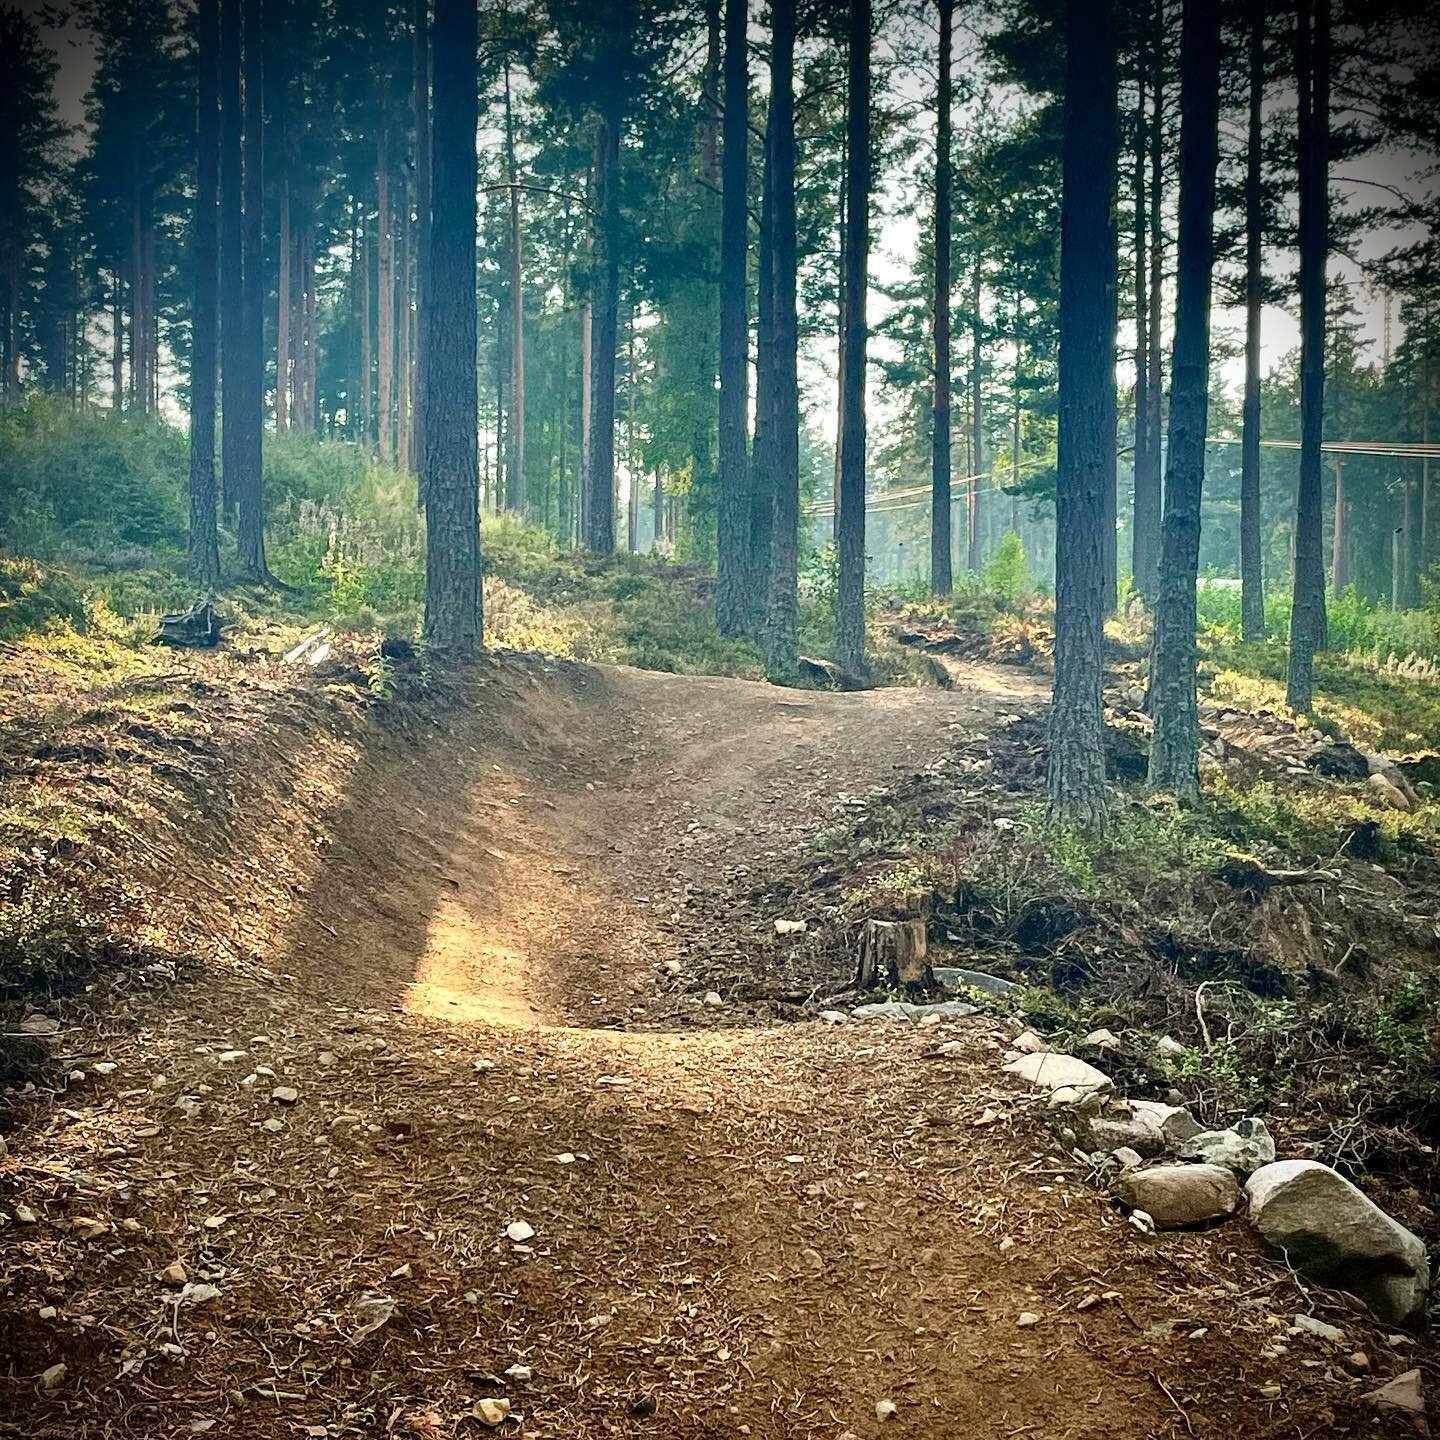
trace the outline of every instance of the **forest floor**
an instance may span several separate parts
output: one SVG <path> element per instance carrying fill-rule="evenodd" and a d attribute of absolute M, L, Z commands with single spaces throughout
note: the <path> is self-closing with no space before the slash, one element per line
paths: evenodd
<path fill-rule="evenodd" d="M 1042 709 L 1043 683 L 1017 669 L 951 661 L 956 688 L 834 694 L 513 656 L 487 659 L 457 691 L 381 704 L 344 672 L 292 678 L 273 664 L 194 660 L 37 705 L 38 677 L 8 672 L 6 766 L 72 818 L 65 864 L 82 864 L 136 938 L 135 964 L 56 1004 L 63 1074 L 18 1096 L 1 1175 L 0 1430 L 25 1437 L 476 1435 L 510 1405 L 503 1431 L 533 1437 L 1034 1437 L 1314 1436 L 1382 1433 L 1361 1395 L 1425 1354 L 1264 1261 L 1247 1227 L 1148 1237 L 1124 1221 L 1033 1118 L 1034 1103 L 999 1074 L 1006 1022 L 986 1012 L 929 1029 L 895 1022 L 821 1023 L 812 934 L 778 937 L 774 925 L 813 881 L 818 839 L 961 750 Z M 1297 1310 L 1339 1322 L 1374 1373 L 1355 1374 L 1318 1337 L 1285 1338 Z"/>

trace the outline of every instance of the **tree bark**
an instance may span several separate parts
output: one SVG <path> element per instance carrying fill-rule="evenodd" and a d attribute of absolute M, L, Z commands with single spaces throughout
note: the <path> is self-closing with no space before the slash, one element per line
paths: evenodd
<path fill-rule="evenodd" d="M 425 380 L 426 353 L 423 317 L 425 313 L 429 279 L 429 238 L 431 215 L 429 0 L 413 0 L 412 100 L 414 113 L 416 214 L 413 257 L 416 319 L 412 371 L 413 415 L 413 462 L 417 476 L 423 478 L 426 472 L 424 446 L 425 428 L 422 415 Z"/>
<path fill-rule="evenodd" d="M 237 552 L 241 572 L 257 580 L 269 579 L 264 546 L 264 520 L 262 443 L 264 392 L 263 310 L 265 290 L 263 264 L 263 6 L 264 0 L 245 0 L 243 71 L 243 159 L 244 181 L 240 326 L 243 347 L 238 419 L 240 432 L 236 454 L 239 463 Z"/>
<path fill-rule="evenodd" d="M 1335 481 L 1334 521 L 1332 539 L 1331 580 L 1333 591 L 1338 594 L 1349 585 L 1349 510 L 1342 457 L 1337 454 L 1334 461 Z"/>
<path fill-rule="evenodd" d="M 1260 445 L 1261 433 L 1260 370 L 1263 287 L 1262 116 L 1265 80 L 1264 53 L 1265 23 L 1264 0 L 1251 0 L 1249 18 L 1249 91 L 1245 199 L 1246 252 L 1245 283 L 1246 330 L 1242 441 L 1240 556 L 1242 591 L 1242 637 L 1249 642 L 1263 639 L 1265 626 L 1261 541 Z"/>
<path fill-rule="evenodd" d="M 1057 470 L 1055 671 L 1047 784 L 1051 816 L 1087 828 L 1102 828 L 1107 812 L 1103 743 L 1102 652 L 1106 576 L 1104 543 L 1106 456 L 1113 453 L 1115 421 L 1115 336 L 1107 292 L 1116 284 L 1116 236 L 1112 214 L 1118 154 L 1116 56 L 1111 0 L 1067 0 L 1065 11 L 1066 55 L 1063 117 L 1058 438 Z"/>
<path fill-rule="evenodd" d="M 199 0 L 197 19 L 197 178 L 193 239 L 194 261 L 194 293 L 192 322 L 188 556 L 191 573 L 203 591 L 218 590 L 220 583 L 216 505 L 215 449 L 219 259 L 218 249 L 219 131 L 218 92 L 219 0 Z"/>
<path fill-rule="evenodd" d="M 772 157 L 772 227 L 773 401 L 771 417 L 772 514 L 768 604 L 763 638 L 768 673 L 776 680 L 792 677 L 798 656 L 797 643 L 799 518 L 800 499 L 799 436 L 795 101 L 793 72 L 796 31 L 796 0 L 771 0 L 771 87 L 768 141 Z"/>
<path fill-rule="evenodd" d="M 391 463 L 394 453 L 394 325 L 395 305 L 394 282 L 394 240 L 390 176 L 390 142 L 388 121 L 382 120 L 378 148 L 377 181 L 377 421 L 378 455 L 382 465 Z"/>
<path fill-rule="evenodd" d="M 762 643 L 768 602 L 774 498 L 774 456 L 772 452 L 775 394 L 773 157 L 768 120 L 763 144 L 761 206 L 756 271 L 756 384 L 754 430 L 749 471 L 748 551 L 746 581 L 749 628 Z"/>
<path fill-rule="evenodd" d="M 290 325 L 293 303 L 291 211 L 289 177 L 282 182 L 279 212 L 276 373 L 274 408 L 276 434 L 286 433 L 288 426 L 288 405 L 291 383 L 291 338 Z"/>
<path fill-rule="evenodd" d="M 411 357 L 411 254 L 408 191 L 408 183 L 403 175 L 400 179 L 396 231 L 398 316 L 396 406 L 396 452 L 397 468 L 403 473 L 411 473 L 411 424 L 410 407 L 412 376 Z"/>
<path fill-rule="evenodd" d="M 1146 182 L 1147 138 L 1147 73 L 1150 60 L 1146 21 L 1142 14 L 1137 23 L 1137 89 L 1132 177 L 1134 200 L 1132 243 L 1134 266 L 1134 305 L 1136 322 L 1132 523 L 1132 583 L 1145 600 L 1153 606 L 1155 596 L 1145 590 L 1145 578 L 1155 572 L 1159 517 L 1158 472 L 1151 464 L 1148 416 L 1149 353 L 1146 261 L 1147 251 L 1147 205 Z"/>
<path fill-rule="evenodd" d="M 359 410 L 362 439 L 367 448 L 374 445 L 372 375 L 373 367 L 372 345 L 371 250 L 369 223 L 362 209 L 360 236 L 360 318 L 361 330 Z"/>
<path fill-rule="evenodd" d="M 939 33 L 934 228 L 934 287 L 932 299 L 933 381 L 931 479 L 931 594 L 942 597 L 952 591 L 951 438 L 951 283 L 952 217 L 953 40 L 955 0 L 938 0 Z"/>
<path fill-rule="evenodd" d="M 593 387 L 592 380 L 593 348 L 593 303 L 588 297 L 581 310 L 580 365 L 580 449 L 579 537 L 582 543 L 586 542 L 589 532 L 588 528 L 591 464 L 591 434 Z"/>
<path fill-rule="evenodd" d="M 1133 576 L 1136 587 L 1153 609 L 1158 591 L 1162 493 L 1161 478 L 1164 386 L 1163 283 L 1165 240 L 1163 222 L 1164 186 L 1165 0 L 1154 0 L 1152 43 L 1147 49 L 1152 65 L 1152 121 L 1149 132 L 1150 168 L 1148 203 L 1149 241 L 1149 310 L 1146 328 L 1149 353 L 1149 370 L 1146 387 L 1145 444 L 1145 472 L 1141 486 L 1143 505 L 1136 518 L 1137 530 L 1144 530 L 1143 568 Z"/>
<path fill-rule="evenodd" d="M 1296 59 L 1299 112 L 1299 231 L 1301 330 L 1301 443 L 1295 531 L 1293 590 L 1287 701 L 1293 712 L 1305 714 L 1313 707 L 1314 653 L 1325 643 L 1326 621 L 1323 549 L 1322 439 L 1323 429 L 1326 299 L 1325 274 L 1328 244 L 1329 0 L 1297 0 Z"/>
<path fill-rule="evenodd" d="M 747 585 L 750 521 L 747 451 L 748 413 L 748 344 L 747 297 L 748 217 L 748 133 L 747 0 L 725 0 L 724 101 L 723 121 L 721 249 L 720 253 L 719 476 L 717 548 L 716 621 L 722 634 L 743 634 L 749 615 Z"/>
<path fill-rule="evenodd" d="M 241 82 L 244 0 L 221 0 L 220 93 L 220 220 L 221 272 L 228 280 L 220 289 L 222 434 L 221 439 L 223 507 L 228 517 L 237 513 L 243 463 L 241 456 L 244 353 L 242 288 L 243 180 Z"/>
<path fill-rule="evenodd" d="M 967 569 L 974 575 L 980 575 L 984 565 L 983 544 L 984 511 L 980 475 L 984 468 L 983 358 L 981 332 L 982 276 L 981 255 L 978 246 L 972 263 L 971 282 L 971 347 L 970 404 L 972 463 L 967 489 L 968 506 Z"/>
<path fill-rule="evenodd" d="M 472 657 L 483 642 L 479 513 L 475 263 L 477 216 L 477 0 L 435 0 L 430 278 L 424 315 L 426 359 L 424 418 L 425 429 L 426 591 L 424 634 L 430 649 L 455 660 Z"/>
<path fill-rule="evenodd" d="M 844 264 L 844 333 L 842 349 L 844 378 L 841 409 L 840 478 L 837 508 L 838 568 L 836 632 L 836 660 L 847 669 L 859 673 L 864 667 L 866 428 L 865 395 L 867 330 L 867 290 L 871 172 L 871 122 L 870 118 L 872 14 L 870 0 L 849 0 L 847 121 L 848 193 Z"/>
<path fill-rule="evenodd" d="M 620 115 L 613 112 L 601 117 L 597 128 L 595 156 L 596 199 L 599 215 L 594 246 L 591 378 L 591 414 L 586 546 L 596 553 L 609 554 L 615 549 L 615 437 L 619 283 L 618 260 L 619 226 L 618 179 L 615 173 L 619 163 Z"/>
<path fill-rule="evenodd" d="M 505 143 L 508 181 L 509 259 L 509 295 L 511 307 L 511 385 L 506 506 L 515 514 L 524 515 L 526 506 L 524 413 L 525 409 L 525 367 L 522 229 L 511 88 L 510 65 L 507 58 L 504 67 Z"/>
<path fill-rule="evenodd" d="M 1209 381 L 1209 355 L 1220 78 L 1220 0 L 1185 0 L 1181 56 L 1181 128 L 1176 320 L 1173 352 L 1169 442 L 1165 480 L 1160 583 L 1156 608 L 1150 703 L 1154 725 L 1149 764 L 1149 785 L 1189 798 L 1199 792 L 1199 731 L 1196 698 L 1196 598 Z"/>

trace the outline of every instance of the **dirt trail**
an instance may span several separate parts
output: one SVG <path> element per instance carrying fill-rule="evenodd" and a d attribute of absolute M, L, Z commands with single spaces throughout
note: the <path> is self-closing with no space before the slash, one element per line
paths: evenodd
<path fill-rule="evenodd" d="M 1261 1266 L 1243 1230 L 1154 1241 L 1138 1235 L 1058 1161 L 997 1072 L 998 1041 L 984 1016 L 947 1025 L 940 1037 L 970 1040 L 963 1054 L 928 1060 L 937 1032 L 892 1025 L 775 1024 L 736 988 L 707 1007 L 696 983 L 708 945 L 727 946 L 762 973 L 784 944 L 746 885 L 755 870 L 802 847 L 847 804 L 1040 696 L 1019 673 L 968 666 L 956 692 L 794 693 L 742 682 L 534 664 L 500 672 L 531 728 L 496 730 L 482 711 L 450 718 L 413 749 L 363 752 L 327 795 L 297 793 L 294 847 L 293 907 L 256 905 L 257 957 L 136 1003 L 88 1046 L 119 1069 L 67 1095 L 15 1145 L 13 1178 L 40 1213 L 0 1298 L 10 1370 L 0 1400 L 0 1432 L 33 1437 L 484 1434 L 483 1401 L 508 1399 L 527 1436 L 1093 1437 L 1376 1431 L 1318 1350 L 1310 1367 L 1262 1350 L 1298 1303 L 1290 1282 Z M 158 1276 L 175 1261 L 201 1290 L 183 1294 Z M 52 1395 L 35 1378 L 60 1358 L 68 1369 Z M 696 929 L 693 900 L 704 891 L 712 936 Z M 734 905 L 715 921 L 717 886 Z"/>

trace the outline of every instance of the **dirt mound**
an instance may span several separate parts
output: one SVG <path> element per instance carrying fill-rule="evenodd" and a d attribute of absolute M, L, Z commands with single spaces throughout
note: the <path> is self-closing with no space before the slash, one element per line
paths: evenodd
<path fill-rule="evenodd" d="M 72 1078 L 10 1097 L 15 1128 L 0 1174 L 6 1215 L 0 1313 L 9 1365 L 0 1389 L 0 1425 L 25 1436 L 475 1435 L 510 1406 L 511 1431 L 533 1436 L 801 1437 L 878 1434 L 877 1401 L 892 1400 L 910 1435 L 1087 1436 L 1376 1433 L 1359 1399 L 1369 1385 L 1315 1340 L 1283 1340 L 1292 1313 L 1319 1302 L 1387 1374 L 1413 1355 L 1262 1262 L 1246 1230 L 1153 1239 L 1119 1219 L 998 1074 L 1004 1032 L 983 1015 L 939 1029 L 961 1045 L 937 1061 L 934 1030 L 879 1024 L 775 1026 L 776 997 L 746 998 L 720 977 L 795 972 L 765 879 L 844 828 L 884 822 L 875 801 L 893 787 L 923 806 L 925 784 L 1033 695 L 999 672 L 977 669 L 954 694 L 905 690 L 832 695 L 513 659 L 488 662 L 455 688 L 410 689 L 382 705 L 344 665 L 311 680 L 186 671 L 193 713 L 145 722 L 200 731 L 182 762 L 152 736 L 135 739 L 147 758 L 115 759 L 113 719 L 51 724 L 48 759 L 11 750 L 16 776 L 42 773 L 90 807 L 135 778 L 120 825 L 87 831 L 71 877 L 113 869 L 154 918 L 148 941 L 189 962 L 178 984 L 114 974 L 93 995 L 58 1006 Z"/>

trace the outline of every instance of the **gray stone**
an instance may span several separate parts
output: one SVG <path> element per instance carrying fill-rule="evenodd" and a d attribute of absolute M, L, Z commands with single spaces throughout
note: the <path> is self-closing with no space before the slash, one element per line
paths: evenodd
<path fill-rule="evenodd" d="M 1155 1125 L 1170 1142 L 1183 1142 L 1200 1133 L 1203 1128 L 1183 1106 L 1178 1104 L 1144 1100 L 1128 1100 L 1122 1103 L 1139 1119 Z"/>
<path fill-rule="evenodd" d="M 856 1007 L 850 1014 L 856 1020 L 879 1019 L 895 1019 L 918 1020 L 931 1015 L 941 1018 L 963 1018 L 979 1013 L 978 1007 L 961 1001 L 945 1001 L 928 1004 L 888 1001 Z"/>
<path fill-rule="evenodd" d="M 1085 1036 L 1084 1044 L 1103 1050 L 1113 1051 L 1121 1049 L 1122 1045 L 1120 1038 L 1107 1028 L 1102 1028 L 1091 1032 Z"/>
<path fill-rule="evenodd" d="M 1359 1297 L 1383 1320 L 1404 1325 L 1421 1324 L 1431 1276 L 1425 1244 L 1332 1168 L 1311 1160 L 1293 1160 L 1264 1165 L 1252 1175 L 1246 1187 L 1252 1220 L 1271 1250 L 1305 1275 Z"/>
<path fill-rule="evenodd" d="M 1098 1150 L 1113 1151 L 1121 1147 L 1131 1148 L 1146 1158 L 1155 1158 L 1165 1153 L 1167 1148 L 1167 1139 L 1161 1130 L 1141 1119 L 1112 1113 L 1097 1116 L 1090 1120 L 1090 1137 L 1093 1147 Z"/>
<path fill-rule="evenodd" d="M 1136 1168 L 1143 1164 L 1144 1157 L 1131 1147 L 1123 1146 L 1114 1150 L 1111 1154 L 1111 1159 L 1123 1170 L 1128 1170 Z"/>
<path fill-rule="evenodd" d="M 1205 1165 L 1169 1165 L 1128 1172 L 1116 1182 L 1115 1192 L 1124 1203 L 1149 1215 L 1157 1229 L 1177 1229 L 1197 1226 L 1228 1218 L 1236 1212 L 1241 1203 L 1241 1191 L 1233 1173 L 1224 1167 Z"/>
<path fill-rule="evenodd" d="M 1010 1043 L 1010 1049 L 1019 1054 L 1033 1054 L 1050 1051 L 1051 1047 L 1047 1041 L 1030 1028 L 1021 1031 Z"/>
<path fill-rule="evenodd" d="M 1021 1056 L 1003 1067 L 1005 1072 L 1026 1080 L 1033 1088 L 1053 1092 L 1065 1087 L 1099 1093 L 1113 1091 L 1113 1082 L 1101 1070 L 1076 1057 L 1056 1052 L 1045 1051 Z"/>
<path fill-rule="evenodd" d="M 1344 1332 L 1339 1328 L 1305 1314 L 1295 1314 L 1290 1331 L 1291 1335 L 1306 1333 L 1337 1343 L 1344 1341 Z"/>
<path fill-rule="evenodd" d="M 1008 995 L 1022 988 L 1014 982 L 1000 977 L 962 967 L 932 967 L 932 973 L 937 984 L 946 989 L 972 988 L 995 995 Z"/>
<path fill-rule="evenodd" d="M 1223 1166 L 1235 1172 L 1242 1179 L 1276 1159 L 1275 1143 L 1263 1121 L 1256 1118 L 1245 1118 L 1228 1129 L 1202 1132 L 1186 1141 L 1182 1150 L 1182 1158 Z"/>

